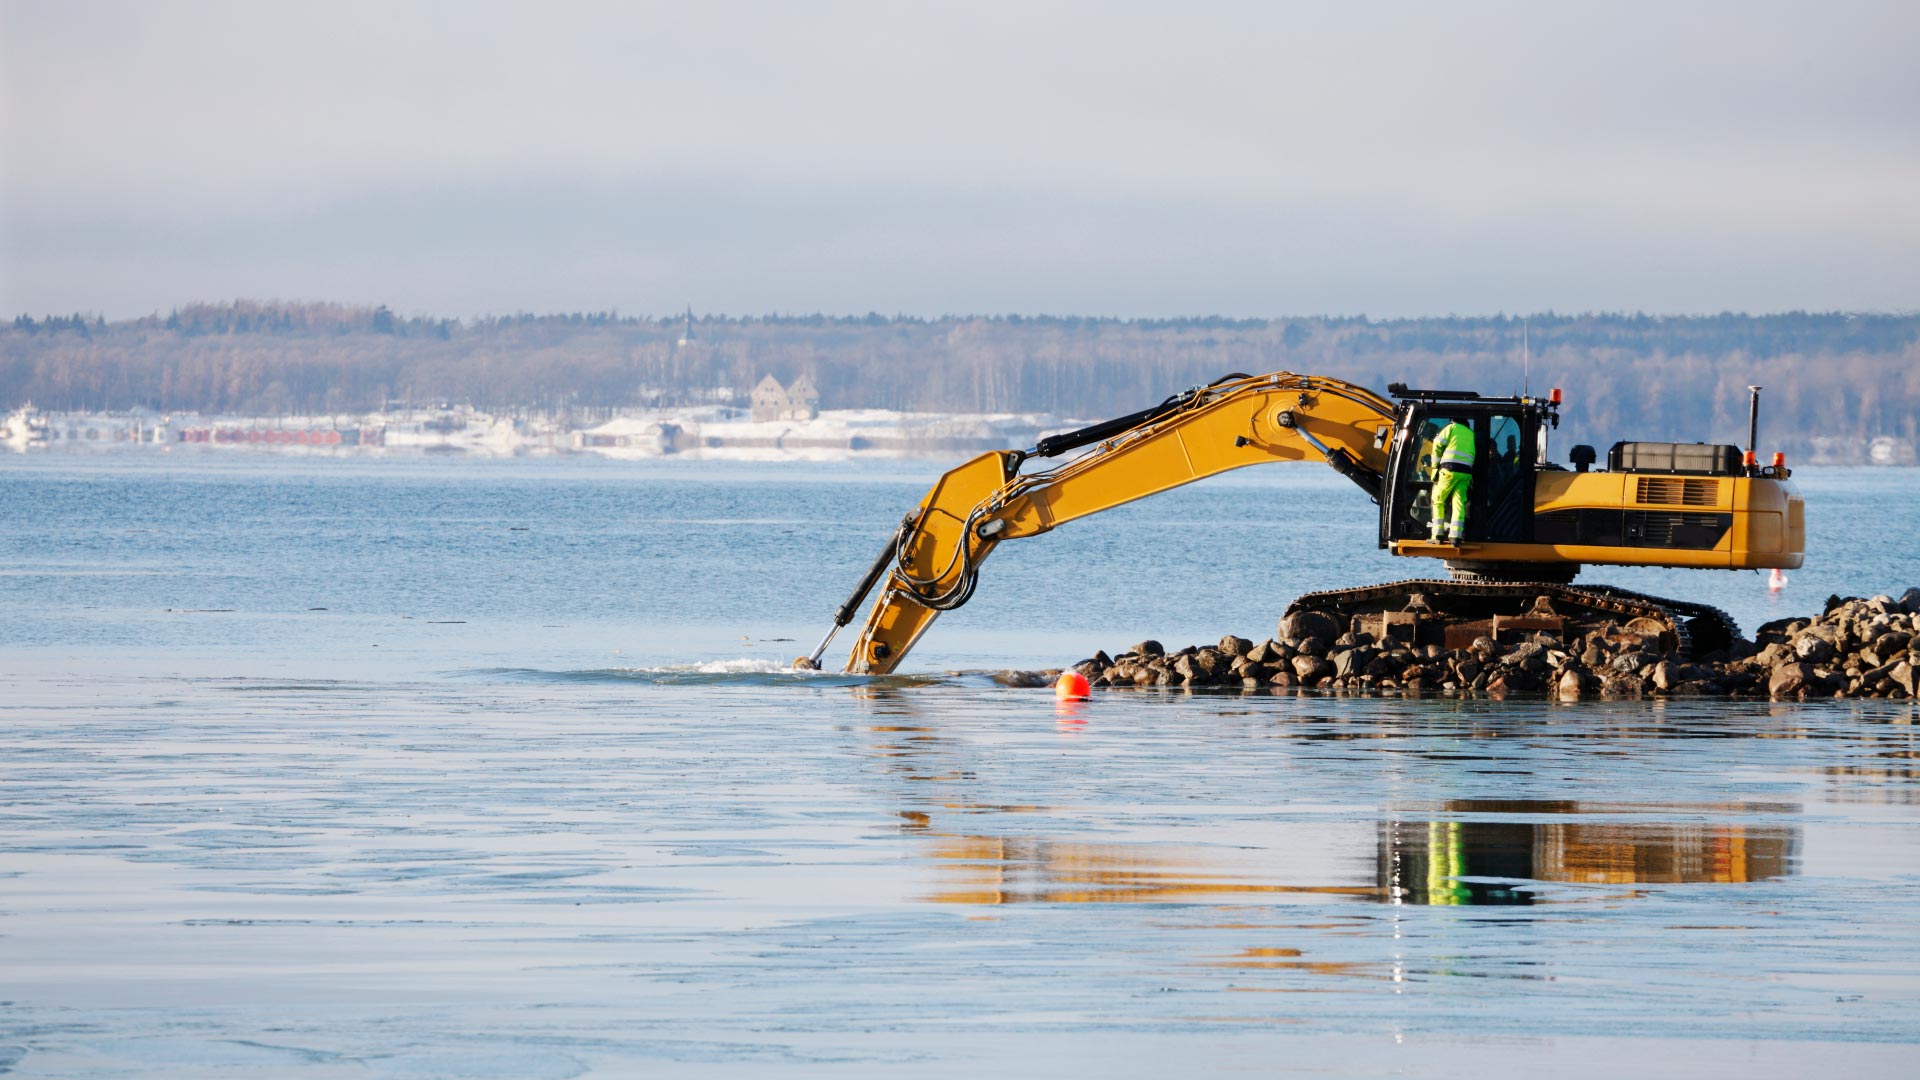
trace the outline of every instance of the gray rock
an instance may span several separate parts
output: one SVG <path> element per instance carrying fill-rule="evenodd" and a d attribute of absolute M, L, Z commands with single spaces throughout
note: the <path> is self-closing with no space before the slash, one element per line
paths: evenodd
<path fill-rule="evenodd" d="M 1920 614 L 1920 587 L 1914 587 L 1906 590 L 1899 599 L 1900 607 L 1909 614 Z"/>
<path fill-rule="evenodd" d="M 1669 661 L 1662 661 L 1654 666 L 1652 673 L 1652 685 L 1658 692 L 1669 692 L 1682 681 L 1679 666 Z"/>
<path fill-rule="evenodd" d="M 1500 665 L 1507 668 L 1522 669 L 1536 673 L 1545 671 L 1548 666 L 1547 649 L 1536 642 L 1524 642 L 1508 654 L 1500 659 Z"/>
<path fill-rule="evenodd" d="M 1831 662 L 1838 655 L 1834 645 L 1816 633 L 1808 632 L 1795 638 L 1792 645 L 1795 656 L 1802 662 L 1808 664 L 1819 664 Z"/>
<path fill-rule="evenodd" d="M 1651 654 L 1638 651 L 1632 651 L 1623 654 L 1615 659 L 1610 666 L 1615 671 L 1623 673 L 1637 675 L 1646 668 L 1655 664 L 1658 658 Z"/>
<path fill-rule="evenodd" d="M 1251 652 L 1254 646 L 1251 640 L 1231 635 L 1222 638 L 1217 648 L 1220 653 L 1232 657 L 1242 657 Z"/>
<path fill-rule="evenodd" d="M 1132 647 L 1129 651 L 1139 657 L 1152 657 L 1163 656 L 1165 652 L 1164 647 L 1156 640 L 1149 639 L 1141 642 Z"/>

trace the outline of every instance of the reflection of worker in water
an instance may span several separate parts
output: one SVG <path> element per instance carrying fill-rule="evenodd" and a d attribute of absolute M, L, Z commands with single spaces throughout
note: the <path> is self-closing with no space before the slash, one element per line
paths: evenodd
<path fill-rule="evenodd" d="M 1468 499 L 1476 457 L 1474 436 L 1470 427 L 1456 420 L 1449 422 L 1432 443 L 1435 466 L 1430 534 L 1432 542 L 1459 543 L 1464 536 Z"/>

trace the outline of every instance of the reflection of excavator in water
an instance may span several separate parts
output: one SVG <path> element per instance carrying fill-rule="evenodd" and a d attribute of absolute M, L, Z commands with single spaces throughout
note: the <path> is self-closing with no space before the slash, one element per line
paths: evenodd
<path fill-rule="evenodd" d="M 816 667 L 830 640 L 884 575 L 886 582 L 848 659 L 847 672 L 885 674 L 896 667 L 940 612 L 964 605 L 975 589 L 980 564 L 997 545 L 1235 468 L 1280 461 L 1322 459 L 1379 503 L 1379 545 L 1397 555 L 1444 559 L 1452 580 L 1424 580 L 1309 594 L 1288 609 L 1323 611 L 1378 638 L 1459 648 L 1475 639 L 1550 631 L 1567 637 L 1596 631 L 1655 640 L 1661 648 L 1706 654 L 1738 636 L 1732 620 L 1714 608 L 1607 587 L 1569 587 L 1582 564 L 1732 569 L 1799 568 L 1804 550 L 1804 507 L 1779 456 L 1763 468 L 1754 457 L 1752 417 L 1746 454 L 1729 445 L 1617 442 L 1602 472 L 1591 446 L 1572 447 L 1571 470 L 1547 460 L 1547 431 L 1558 425 L 1560 396 L 1484 398 L 1472 392 L 1389 389 L 1392 400 L 1341 380 L 1281 372 L 1263 376 L 1230 375 L 1128 416 L 1043 439 L 1032 449 L 987 452 L 945 474 L 906 519 L 835 617 L 834 628 L 799 666 Z M 1456 545 L 1432 542 L 1433 440 L 1453 421 L 1470 426 L 1478 443 L 1465 537 Z M 1022 473 L 1022 464 L 1092 445 L 1093 449 L 1050 469 Z"/>
<path fill-rule="evenodd" d="M 1409 905 L 1525 905 L 1537 902 L 1540 882 L 1635 888 L 1663 884 L 1740 883 L 1793 875 L 1802 840 L 1794 803 L 1644 805 L 1528 800 L 1454 800 L 1406 815 L 1396 811 L 1378 822 L 1373 882 L 1354 877 L 1355 853 L 1338 846 L 1305 845 L 1303 850 L 1339 851 L 1337 865 L 1306 858 L 1240 861 L 1223 858 L 1221 849 L 1161 843 L 1086 842 L 1039 837 L 941 831 L 928 813 L 905 813 L 907 830 L 927 838 L 935 863 L 937 888 L 925 899 L 943 903 L 1195 903 L 1219 905 L 1286 894 L 1360 898 Z M 1766 816 L 1763 821 L 1661 820 L 1661 810 L 1693 815 Z M 1344 828 L 1328 836 L 1349 837 Z"/>

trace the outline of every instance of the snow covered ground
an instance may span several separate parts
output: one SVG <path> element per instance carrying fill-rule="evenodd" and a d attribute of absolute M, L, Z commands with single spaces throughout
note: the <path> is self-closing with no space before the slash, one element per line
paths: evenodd
<path fill-rule="evenodd" d="M 927 413 L 869 409 L 823 411 L 811 419 L 754 421 L 748 411 L 720 404 L 671 409 L 633 410 L 593 424 L 486 413 L 469 408 L 423 409 L 355 415 L 265 417 L 135 414 L 45 414 L 53 437 L 43 446 L 5 446 L 30 452 L 163 450 L 178 447 L 215 452 L 248 451 L 306 454 L 452 453 L 483 456 L 521 456 L 577 452 L 630 461 L 673 456 L 706 460 L 757 461 L 834 461 L 864 458 L 945 457 L 999 448 L 1032 446 L 1043 435 L 1079 425 L 1047 413 L 991 414 Z"/>
<path fill-rule="evenodd" d="M 1073 425 L 1046 413 L 1004 414 L 913 413 L 884 410 L 829 410 L 811 419 L 754 421 L 737 410 L 714 407 L 705 409 L 625 416 L 577 433 L 576 448 L 613 457 L 656 457 L 671 454 L 710 460 L 842 460 L 860 457 L 903 457 L 1031 446 L 1043 434 Z"/>

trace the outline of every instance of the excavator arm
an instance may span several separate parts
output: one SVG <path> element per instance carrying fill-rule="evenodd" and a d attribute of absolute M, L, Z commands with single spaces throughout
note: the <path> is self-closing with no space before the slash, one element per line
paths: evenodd
<path fill-rule="evenodd" d="M 1233 375 L 1173 397 L 1153 408 L 1041 441 L 1034 449 L 986 452 L 945 474 L 906 518 L 847 602 L 836 613 L 834 627 L 800 666 L 815 668 L 835 632 L 849 621 L 872 586 L 886 578 L 845 667 L 848 673 L 885 674 L 893 671 L 941 612 L 962 606 L 973 594 L 980 564 L 1000 542 L 1042 534 L 1062 524 L 1233 469 L 1279 461 L 1324 460 L 1379 500 L 1397 416 L 1394 404 L 1366 389 L 1340 380 L 1281 372 L 1260 376 Z M 1053 457 L 1090 444 L 1095 448 L 1050 469 L 1021 472 L 1028 459 Z"/>

